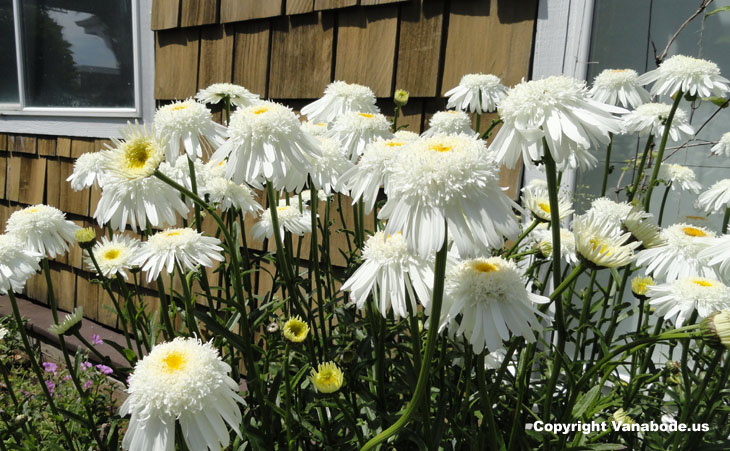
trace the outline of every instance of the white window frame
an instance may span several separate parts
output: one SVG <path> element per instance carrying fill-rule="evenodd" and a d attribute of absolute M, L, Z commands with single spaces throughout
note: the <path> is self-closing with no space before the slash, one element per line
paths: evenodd
<path fill-rule="evenodd" d="M 20 103 L 10 104 L 0 104 L 0 133 L 8 133 L 106 138 L 107 137 L 119 137 L 119 129 L 130 121 L 148 122 L 152 120 L 155 108 L 154 93 L 154 34 L 151 28 L 151 8 L 152 0 L 130 0 L 132 4 L 132 40 L 134 63 L 134 108 L 80 108 L 58 107 L 27 107 L 19 109 L 24 103 L 23 80 L 23 71 L 19 70 L 19 88 Z M 20 33 L 21 28 L 19 11 L 21 0 L 13 0 L 17 64 L 20 69 L 22 62 L 22 45 Z"/>

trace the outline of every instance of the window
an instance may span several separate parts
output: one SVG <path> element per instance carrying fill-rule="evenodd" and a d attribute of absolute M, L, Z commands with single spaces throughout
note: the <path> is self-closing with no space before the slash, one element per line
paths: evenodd
<path fill-rule="evenodd" d="M 108 138 L 119 137 L 119 129 L 129 121 L 151 122 L 155 110 L 154 89 L 155 37 L 150 27 L 152 0 L 0 0 L 0 53 L 3 65 L 0 75 L 0 133 Z"/>

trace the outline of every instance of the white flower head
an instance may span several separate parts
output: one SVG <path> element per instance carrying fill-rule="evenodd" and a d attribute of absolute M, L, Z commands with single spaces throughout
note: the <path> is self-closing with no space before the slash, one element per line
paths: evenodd
<path fill-rule="evenodd" d="M 698 258 L 703 261 L 706 261 L 707 265 L 715 267 L 722 276 L 723 280 L 730 280 L 730 235 L 723 235 L 719 237 L 711 237 L 706 239 L 708 245 L 699 253 Z"/>
<path fill-rule="evenodd" d="M 485 347 L 491 352 L 503 347 L 503 341 L 510 339 L 510 332 L 515 335 L 524 337 L 527 342 L 536 342 L 535 332 L 542 332 L 542 326 L 538 317 L 547 318 L 537 309 L 537 305 L 548 302 L 547 298 L 530 292 L 526 287 L 527 281 L 515 264 L 500 257 L 468 259 L 459 263 L 447 273 L 444 291 L 444 303 L 440 320 L 440 330 L 457 328 L 455 334 L 464 336 L 471 344 L 475 353 L 480 353 Z"/>
<path fill-rule="evenodd" d="M 594 216 L 597 221 L 604 221 L 611 225 L 613 231 L 617 233 L 622 233 L 622 222 L 627 218 L 634 208 L 632 205 L 627 202 L 617 202 L 605 197 L 593 199 L 591 207 L 586 213 Z"/>
<path fill-rule="evenodd" d="M 101 160 L 103 173 L 100 183 L 102 187 L 110 179 L 128 181 L 148 178 L 157 170 L 164 157 L 165 144 L 152 130 L 148 130 L 145 126 L 128 124 L 120 130 L 122 141 L 112 137 L 112 144 L 109 148 L 109 153 Z"/>
<path fill-rule="evenodd" d="M 71 336 L 81 328 L 81 323 L 83 319 L 83 306 L 77 306 L 70 314 L 66 314 L 62 321 L 60 323 L 52 324 L 48 329 L 52 334 Z"/>
<path fill-rule="evenodd" d="M 575 237 L 576 251 L 580 258 L 590 264 L 598 267 L 617 268 L 629 264 L 635 259 L 634 250 L 642 243 L 634 241 L 630 243 L 631 234 L 618 232 L 615 223 L 590 211 L 585 214 L 576 217 L 573 223 L 573 230 Z"/>
<path fill-rule="evenodd" d="M 133 267 L 130 262 L 140 249 L 141 243 L 136 239 L 123 235 L 115 234 L 111 240 L 105 237 L 92 248 L 93 255 L 101 271 L 102 275 L 108 278 L 112 278 L 119 274 L 126 279 L 128 279 L 127 271 Z M 88 268 L 95 269 L 94 264 L 90 257 L 86 257 L 86 265 Z"/>
<path fill-rule="evenodd" d="M 730 308 L 730 288 L 714 278 L 694 277 L 685 277 L 664 284 L 649 286 L 647 293 L 650 299 L 649 304 L 654 307 L 656 314 L 668 319 L 676 315 L 675 326 L 680 328 L 696 309 L 700 318 L 704 318 L 717 311 Z"/>
<path fill-rule="evenodd" d="M 717 143 L 711 148 L 711 152 L 715 155 L 722 155 L 730 157 L 730 132 L 725 132 L 721 137 Z"/>
<path fill-rule="evenodd" d="M 343 81 L 334 81 L 326 87 L 323 97 L 309 104 L 302 108 L 301 113 L 307 116 L 308 120 L 314 122 L 333 122 L 342 115 L 349 112 L 359 112 L 373 114 L 379 113 L 376 103 L 376 99 L 372 90 L 368 87 L 356 84 L 350 84 Z"/>
<path fill-rule="evenodd" d="M 179 156 L 174 160 L 170 162 L 166 161 L 161 164 L 159 170 L 165 175 L 189 190 L 193 190 L 188 156 L 185 154 Z M 205 164 L 201 160 L 197 158 L 193 160 L 196 182 L 198 193 L 202 192 L 210 176 L 209 176 L 211 165 Z M 188 200 L 189 204 L 192 201 Z"/>
<path fill-rule="evenodd" d="M 497 104 L 505 97 L 507 89 L 496 75 L 476 73 L 474 74 L 467 74 L 462 77 L 458 85 L 445 93 L 448 98 L 447 108 L 456 108 L 460 110 L 481 113 L 493 111 L 497 108 Z"/>
<path fill-rule="evenodd" d="M 706 238 L 714 238 L 715 234 L 707 228 L 680 223 L 670 226 L 662 230 L 660 237 L 665 241 L 665 245 L 643 250 L 637 254 L 637 264 L 645 267 L 646 275 L 651 275 L 656 279 L 671 281 L 681 278 L 693 276 L 710 277 L 716 277 L 714 270 L 709 266 L 706 258 L 700 256 L 701 251 L 711 245 Z"/>
<path fill-rule="evenodd" d="M 118 412 L 122 417 L 131 414 L 130 422 L 121 446 L 126 450 L 168 451 L 175 447 L 175 425 L 178 421 L 188 449 L 201 450 L 227 448 L 230 442 L 227 425 L 240 435 L 242 417 L 238 404 L 244 402 L 237 393 L 239 385 L 228 376 L 232 369 L 220 357 L 216 349 L 209 343 L 201 343 L 199 339 L 177 337 L 173 341 L 156 345 L 149 354 L 137 362 L 128 382 L 128 396 Z"/>
<path fill-rule="evenodd" d="M 387 235 L 383 232 L 377 232 L 366 241 L 362 255 L 363 263 L 342 286 L 341 291 L 350 291 L 353 300 L 358 308 L 363 308 L 371 292 L 381 314 L 386 318 L 391 305 L 396 318 L 408 317 L 407 299 L 410 299 L 412 311 L 416 311 L 416 298 L 426 307 L 430 306 L 433 276 L 432 264 L 427 260 L 409 251 L 407 244 L 401 234 Z"/>
<path fill-rule="evenodd" d="M 155 227 L 167 224 L 171 225 L 176 223 L 177 215 L 185 216 L 189 210 L 187 205 L 180 199 L 180 193 L 160 180 L 152 177 L 132 180 L 127 180 L 117 177 L 106 177 L 94 217 L 100 225 L 110 224 L 114 230 L 123 231 L 128 223 L 134 231 L 138 226 L 143 229 L 149 224 Z"/>
<path fill-rule="evenodd" d="M 221 242 L 217 238 L 205 236 L 201 233 L 189 228 L 181 228 L 177 229 L 168 229 L 157 233 L 144 242 L 136 256 L 132 258 L 130 264 L 140 266 L 147 275 L 147 282 L 155 281 L 164 268 L 168 274 L 173 273 L 176 263 L 186 270 L 195 270 L 197 265 L 212 267 L 215 261 L 223 261 Z"/>
<path fill-rule="evenodd" d="M 522 189 L 522 205 L 529 210 L 535 218 L 544 221 L 551 221 L 551 209 L 547 186 L 543 180 L 535 179 Z M 558 192 L 558 208 L 560 220 L 564 219 L 573 213 L 572 203 L 568 197 L 563 192 Z"/>
<path fill-rule="evenodd" d="M 7 335 L 8 337 L 9 331 L 8 329 L 4 327 L 0 327 L 0 340 L 4 340 Z"/>
<path fill-rule="evenodd" d="M 354 203 L 362 199 L 364 203 L 365 213 L 369 214 L 373 209 L 381 187 L 386 185 L 393 162 L 401 157 L 408 148 L 408 143 L 398 138 L 384 140 L 376 140 L 368 145 L 358 163 L 346 171 L 340 178 L 341 189 L 349 191 Z"/>
<path fill-rule="evenodd" d="M 547 228 L 547 223 L 541 223 L 531 232 L 530 237 L 534 242 L 535 246 L 545 258 L 552 258 L 552 251 L 553 247 L 552 240 L 552 231 Z M 570 264 L 577 264 L 578 260 L 576 252 L 576 246 L 574 234 L 569 230 L 565 228 L 560 228 L 560 235 L 561 258 Z"/>
<path fill-rule="evenodd" d="M 75 160 L 72 174 L 65 180 L 70 183 L 73 190 L 78 191 L 95 186 L 100 186 L 104 169 L 104 161 L 111 156 L 109 151 L 100 151 L 98 152 L 91 152 L 83 154 Z"/>
<path fill-rule="evenodd" d="M 239 85 L 228 83 L 215 83 L 199 91 L 196 95 L 197 100 L 204 104 L 216 104 L 228 97 L 231 104 L 240 107 L 246 107 L 258 103 L 260 100 L 258 95 L 252 93 L 244 87 Z"/>
<path fill-rule="evenodd" d="M 696 181 L 696 177 L 695 173 L 691 168 L 677 164 L 667 163 L 663 163 L 660 167 L 658 177 L 667 182 L 671 182 L 671 189 L 674 190 L 678 188 L 684 191 L 690 191 L 696 194 L 702 189 L 702 185 Z"/>
<path fill-rule="evenodd" d="M 651 91 L 651 95 L 665 95 L 672 96 L 680 90 L 693 96 L 705 97 L 714 96 L 723 96 L 730 88 L 730 81 L 721 76 L 718 66 L 710 61 L 682 55 L 675 55 L 662 62 L 657 69 L 647 72 L 639 77 L 638 82 L 644 85 L 654 82 Z"/>
<path fill-rule="evenodd" d="M 430 137 L 438 134 L 451 135 L 464 134 L 472 136 L 478 134 L 471 128 L 471 119 L 468 114 L 462 111 L 447 110 L 436 112 L 429 120 L 429 129 L 422 134 L 423 137 Z"/>
<path fill-rule="evenodd" d="M 310 170 L 309 155 L 318 155 L 318 146 L 313 137 L 303 132 L 296 115 L 288 108 L 280 104 L 266 101 L 253 106 L 242 108 L 232 114 L 228 130 L 229 138 L 213 155 L 212 161 L 220 162 L 227 158 L 226 177 L 238 183 L 246 182 L 255 186 L 261 177 L 272 181 L 276 189 L 280 189 L 291 171 L 295 171 L 306 175 Z"/>
<path fill-rule="evenodd" d="M 667 104 L 659 103 L 646 103 L 638 107 L 633 111 L 623 117 L 623 125 L 626 133 L 637 133 L 641 136 L 646 136 L 652 134 L 657 139 L 661 139 L 672 106 Z M 674 141 L 679 141 L 693 136 L 695 132 L 693 127 L 689 124 L 687 115 L 685 111 L 678 108 L 675 112 L 670 128 L 670 138 Z"/>
<path fill-rule="evenodd" d="M 299 236 L 312 232 L 311 211 L 305 207 L 300 211 L 299 207 L 293 204 L 289 205 L 284 204 L 277 206 L 277 216 L 279 224 L 280 233 L 289 232 Z M 252 238 L 262 243 L 265 238 L 272 238 L 274 231 L 270 210 L 267 209 L 262 212 L 258 222 L 251 228 Z"/>
<path fill-rule="evenodd" d="M 207 182 L 201 193 L 209 196 L 211 202 L 220 205 L 222 211 L 226 211 L 232 208 L 240 209 L 244 214 L 248 213 L 255 215 L 262 210 L 262 206 L 256 200 L 251 190 L 248 186 L 236 183 L 223 177 L 214 177 Z"/>
<path fill-rule="evenodd" d="M 348 156 L 353 162 L 357 161 L 367 145 L 377 139 L 388 139 L 394 137 L 390 130 L 390 123 L 384 115 L 377 113 L 348 112 L 338 116 L 325 136 L 333 139 L 340 143 L 346 156 Z"/>
<path fill-rule="evenodd" d="M 635 108 L 644 103 L 648 102 L 650 98 L 649 94 L 638 81 L 638 76 L 637 72 L 631 69 L 606 69 L 596 76 L 589 94 L 597 101 L 606 104 Z"/>
<path fill-rule="evenodd" d="M 391 235 L 401 231 L 412 249 L 424 256 L 430 256 L 440 249 L 445 239 L 445 221 L 448 222 L 449 235 L 453 240 L 461 256 L 468 256 L 478 252 L 488 253 L 490 248 L 502 248 L 505 238 L 515 238 L 520 229 L 512 208 L 520 209 L 499 187 L 498 165 L 487 150 L 483 141 L 463 135 L 450 136 L 438 135 L 411 143 L 409 150 L 393 161 L 386 188 L 388 200 L 379 214 L 379 219 L 388 219 L 385 232 Z"/>
<path fill-rule="evenodd" d="M 624 230 L 630 233 L 634 239 L 640 242 L 643 248 L 652 248 L 665 245 L 665 241 L 661 234 L 661 230 L 653 221 L 653 215 L 645 212 L 638 207 L 635 207 L 622 219 L 621 224 Z"/>
<path fill-rule="evenodd" d="M 39 262 L 43 255 L 41 253 L 28 249 L 25 243 L 13 235 L 6 234 L 4 235 L 0 234 L 0 294 L 6 294 L 10 291 L 17 292 L 22 292 L 25 285 L 26 281 L 40 270 Z"/>
<path fill-rule="evenodd" d="M 330 196 L 335 191 L 340 181 L 343 174 L 353 167 L 353 165 L 343 152 L 338 142 L 326 137 L 317 137 L 320 148 L 320 155 L 311 158 L 312 167 L 311 178 L 315 188 L 319 190 L 323 190 L 326 196 Z"/>
<path fill-rule="evenodd" d="M 699 196 L 696 202 L 696 207 L 708 213 L 722 211 L 730 206 L 730 179 L 724 179 L 717 182 L 701 194 Z"/>
<path fill-rule="evenodd" d="M 323 136 L 329 129 L 329 124 L 325 122 L 319 122 L 305 121 L 301 123 L 301 127 L 303 131 L 313 136 Z"/>
<path fill-rule="evenodd" d="M 5 229 L 6 233 L 14 236 L 23 243 L 28 249 L 54 259 L 55 255 L 61 255 L 69 250 L 69 244 L 75 243 L 75 233 L 80 227 L 71 221 L 67 220 L 65 214 L 56 208 L 50 206 L 39 204 L 22 209 L 13 213 L 8 220 Z"/>
<path fill-rule="evenodd" d="M 403 129 L 395 132 L 394 137 L 399 140 L 405 142 L 412 142 L 417 140 L 421 137 L 418 134 L 412 131 L 404 130 Z"/>
<path fill-rule="evenodd" d="M 523 82 L 510 89 L 506 98 L 499 103 L 499 112 L 504 124 L 495 137 L 490 148 L 496 152 L 497 160 L 513 169 L 521 154 L 526 162 L 536 162 L 541 160 L 544 152 L 542 140 L 546 140 L 552 156 L 558 165 L 574 168 L 579 167 L 583 169 L 595 166 L 597 160 L 589 151 L 590 147 L 609 143 L 610 139 L 609 134 L 621 132 L 620 121 L 611 113 L 624 113 L 623 109 L 597 102 L 589 97 L 584 83 L 565 76 L 552 76 L 545 79 Z"/>
<path fill-rule="evenodd" d="M 213 121 L 211 112 L 206 106 L 192 99 L 178 101 L 158 109 L 154 117 L 154 126 L 158 134 L 167 142 L 166 159 L 170 161 L 175 161 L 180 154 L 181 143 L 189 158 L 202 158 L 204 154 L 204 149 L 211 146 L 215 148 L 224 142 L 226 136 L 225 127 Z"/>

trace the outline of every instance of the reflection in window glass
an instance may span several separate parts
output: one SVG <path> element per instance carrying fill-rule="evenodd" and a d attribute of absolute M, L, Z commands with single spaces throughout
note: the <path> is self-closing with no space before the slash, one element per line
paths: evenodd
<path fill-rule="evenodd" d="M 65 0 L 24 0 L 22 14 L 26 106 L 34 107 L 134 107 L 134 82 L 131 1 Z"/>
<path fill-rule="evenodd" d="M 3 68 L 0 72 L 0 103 L 19 103 L 18 91 L 17 68 L 16 50 L 14 30 L 12 0 L 0 0 L 0 59 L 3 63 Z"/>

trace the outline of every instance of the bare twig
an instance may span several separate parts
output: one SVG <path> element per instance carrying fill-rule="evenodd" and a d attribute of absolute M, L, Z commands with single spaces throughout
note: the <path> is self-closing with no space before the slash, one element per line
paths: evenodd
<path fill-rule="evenodd" d="M 713 0 L 701 0 L 700 6 L 698 8 L 689 18 L 685 20 L 675 32 L 669 40 L 666 46 L 660 55 L 656 56 L 656 50 L 655 53 L 655 63 L 659 66 L 666 56 L 672 43 L 675 41 L 679 34 L 689 23 L 706 9 Z"/>

